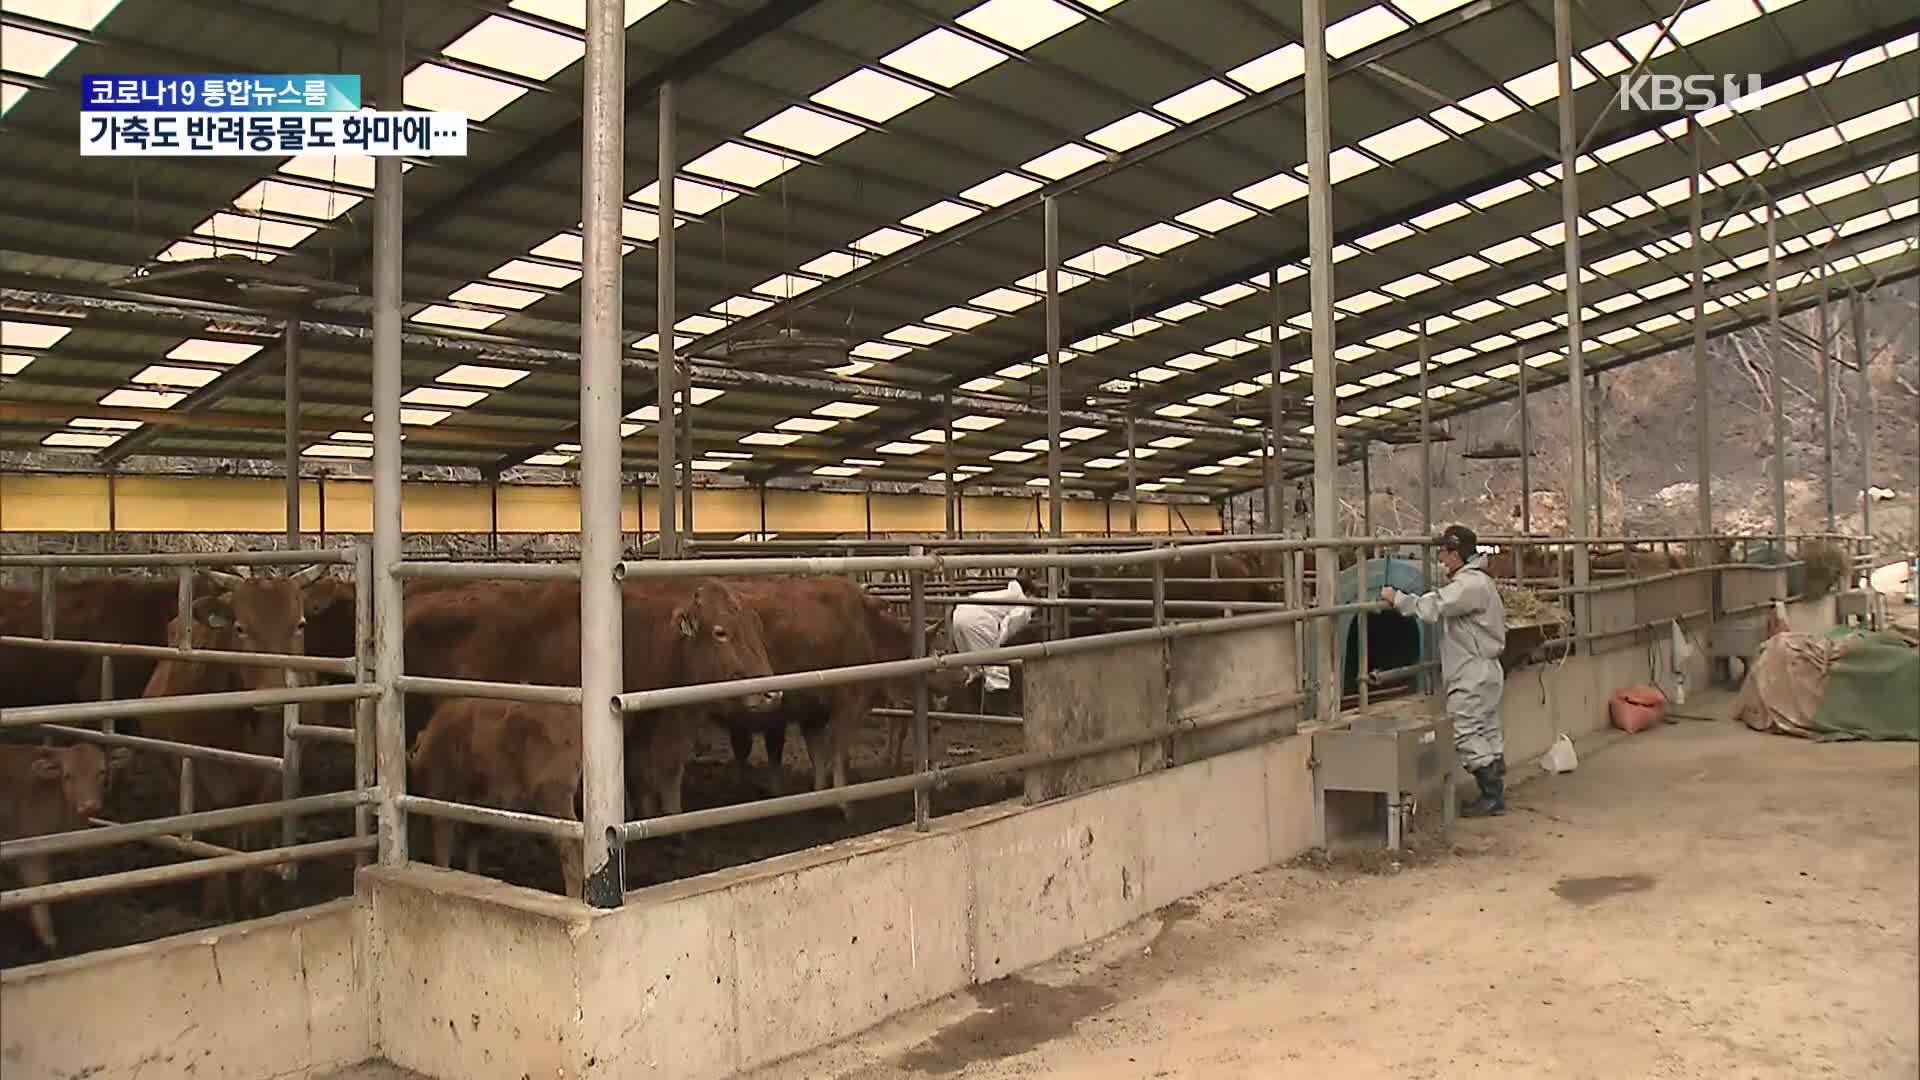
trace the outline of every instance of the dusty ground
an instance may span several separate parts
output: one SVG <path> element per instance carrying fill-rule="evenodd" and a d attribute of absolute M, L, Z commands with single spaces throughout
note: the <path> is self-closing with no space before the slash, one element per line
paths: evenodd
<path fill-rule="evenodd" d="M 1507 818 L 1462 825 L 1454 852 L 1377 874 L 1302 866 L 1257 873 L 1178 905 L 1103 943 L 1019 977 L 949 998 L 825 1052 L 764 1070 L 755 1079 L 956 1077 L 966 1080 L 1186 1077 L 1766 1077 L 1910 1078 L 1920 1074 L 1920 749 L 1907 745 L 1821 745 L 1753 733 L 1730 723 L 1687 722 L 1621 741 L 1586 759 L 1577 773 L 1527 784 Z"/>

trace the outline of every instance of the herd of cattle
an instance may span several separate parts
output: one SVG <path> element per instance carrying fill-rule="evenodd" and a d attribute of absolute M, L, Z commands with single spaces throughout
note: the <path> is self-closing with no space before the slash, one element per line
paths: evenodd
<path fill-rule="evenodd" d="M 845 577 L 655 579 L 624 583 L 623 686 L 635 691 L 903 659 L 910 655 L 912 631 L 887 603 Z M 199 573 L 183 628 L 173 577 L 122 575 L 62 579 L 55 589 L 55 630 L 61 639 L 165 646 L 187 633 L 195 648 L 347 658 L 356 654 L 354 585 L 315 570 L 287 576 Z M 409 694 L 406 715 L 411 790 L 426 796 L 571 818 L 578 815 L 581 747 L 578 713 L 574 708 Z M 651 712 L 627 718 L 629 804 L 647 815 L 680 812 L 684 769 L 709 723 L 729 732 L 736 762 L 745 768 L 756 736 L 767 748 L 766 788 L 778 793 L 786 728 L 800 726 L 817 790 L 846 785 L 850 740 L 878 705 L 906 705 L 912 680 L 859 682 Z M 578 686 L 580 671 L 579 585 L 572 583 L 420 580 L 404 590 L 404 665 L 409 675 L 515 683 Z M 82 828 L 98 814 L 110 776 L 127 758 L 84 745 L 65 748 L 0 743 L 5 838 Z M 89 653 L 0 645 L 0 708 L 94 700 L 101 696 L 101 660 Z M 115 699 L 284 687 L 285 673 L 265 666 L 114 657 L 109 688 Z M 284 740 L 280 706 L 170 714 L 122 722 L 121 731 L 182 743 L 279 758 Z M 1281 599 L 1282 556 L 1181 555 L 1164 563 L 1166 598 L 1231 604 Z M 281 792 L 278 775 L 263 769 L 202 759 L 192 771 L 194 808 L 211 809 L 275 800 Z M 1134 565 L 1074 578 L 1069 593 L 1078 598 L 1148 599 L 1150 572 Z M 41 636 L 41 596 L 36 589 L 0 588 L 0 635 Z M 943 710 L 965 675 L 948 668 L 929 679 L 931 707 Z M 459 836 L 454 822 L 434 819 L 435 861 L 450 865 Z M 581 887 L 577 844 L 559 844 L 568 890 Z M 1621 553 L 1622 567 L 1638 574 L 1668 568 L 1662 557 Z M 233 906 L 224 877 L 207 884 L 209 914 Z M 241 875 L 240 906 L 258 907 L 258 874 Z M 1110 608 L 1095 607 L 1078 629 L 1111 629 Z M 28 885 L 47 880 L 45 862 L 20 861 Z M 1526 560 L 1528 576 L 1557 577 L 1557 562 Z M 241 830 L 240 848 L 264 847 L 263 825 Z M 37 910 L 33 928 L 44 946 L 55 945 L 50 922 Z M 889 742 L 898 748 L 905 722 L 895 719 Z M 1512 576 L 1511 556 L 1495 576 Z"/>

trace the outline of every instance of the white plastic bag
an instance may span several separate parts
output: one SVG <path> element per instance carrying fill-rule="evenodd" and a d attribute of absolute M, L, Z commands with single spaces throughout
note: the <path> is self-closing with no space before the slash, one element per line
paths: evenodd
<path fill-rule="evenodd" d="M 1565 773 L 1574 771 L 1578 764 L 1574 744 L 1567 734 L 1562 733 L 1558 735 L 1552 747 L 1539 760 L 1540 767 L 1545 771 L 1551 773 Z"/>

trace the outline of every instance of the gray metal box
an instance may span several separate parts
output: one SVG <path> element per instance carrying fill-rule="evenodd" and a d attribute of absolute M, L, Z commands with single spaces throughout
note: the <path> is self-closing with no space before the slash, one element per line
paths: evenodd
<path fill-rule="evenodd" d="M 1443 830 L 1451 827 L 1455 812 L 1451 783 L 1457 763 L 1450 720 L 1443 715 L 1424 716 L 1360 714 L 1348 729 L 1317 732 L 1313 735 L 1314 809 L 1314 846 L 1325 848 L 1327 841 L 1327 791 L 1353 791 L 1384 795 L 1387 803 L 1387 848 L 1398 851 L 1404 826 L 1418 809 L 1440 809 Z"/>

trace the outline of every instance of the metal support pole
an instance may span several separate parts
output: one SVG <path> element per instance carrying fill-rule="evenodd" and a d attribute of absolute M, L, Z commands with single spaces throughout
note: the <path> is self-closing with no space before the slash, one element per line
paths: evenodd
<path fill-rule="evenodd" d="M 373 612 L 374 577 L 372 548 L 366 542 L 356 542 L 354 546 L 354 657 L 357 669 L 354 678 L 357 683 L 375 681 L 372 649 L 374 629 Z M 362 698 L 353 704 L 355 768 L 355 789 L 370 789 L 376 784 L 376 700 Z M 355 837 L 368 835 L 371 824 L 371 808 L 364 803 L 355 808 Z M 363 854 L 356 859 L 357 864 L 364 864 L 366 858 Z"/>
<path fill-rule="evenodd" d="M 1696 116 L 1688 117 L 1689 142 L 1693 158 L 1692 170 L 1689 176 L 1689 227 L 1691 260 L 1692 344 L 1695 430 L 1697 533 L 1703 537 L 1713 534 L 1712 469 L 1711 372 L 1707 355 L 1705 311 L 1706 287 L 1702 192 L 1701 127 Z"/>
<path fill-rule="evenodd" d="M 1125 435 L 1127 452 L 1126 473 L 1128 508 L 1128 530 L 1130 535 L 1138 535 L 1140 530 L 1139 519 L 1139 494 L 1137 484 L 1136 435 L 1133 415 L 1129 413 L 1124 420 Z"/>
<path fill-rule="evenodd" d="M 382 787 L 379 815 L 380 864 L 397 867 L 409 861 L 405 814 L 396 799 L 405 793 L 406 748 L 403 698 L 396 681 L 402 672 L 404 623 L 402 586 L 394 571 L 401 558 L 401 297 L 403 212 L 402 163 L 398 156 L 376 158 L 373 254 L 373 366 L 374 487 L 372 567 L 376 680 L 381 690 L 376 710 L 377 774 Z M 379 15 L 379 87 L 382 102 L 401 101 L 406 60 L 404 0 L 381 0 Z"/>
<path fill-rule="evenodd" d="M 584 241 L 580 378 L 581 464 L 581 567 L 582 806 L 586 903 L 603 909 L 621 906 L 625 884 L 619 845 L 610 841 L 610 830 L 624 818 L 624 722 L 613 701 L 623 688 L 623 598 L 618 576 L 621 565 L 621 478 L 620 474 L 622 265 L 621 261 L 625 110 L 625 0 L 591 0 L 587 7 L 583 134 L 582 218 Z M 663 255 L 661 296 L 673 289 L 672 262 Z M 670 395 L 662 401 L 662 430 L 673 426 Z M 671 349 L 672 321 L 661 322 L 662 349 Z M 663 239 L 674 231 L 665 204 L 661 216 Z M 663 98 L 663 149 L 667 148 L 670 117 Z M 672 179 L 662 183 L 663 204 Z"/>
<path fill-rule="evenodd" d="M 1530 410 L 1528 399 L 1528 374 L 1529 366 L 1526 362 L 1525 346 L 1518 346 L 1516 350 L 1518 395 L 1520 452 L 1519 465 L 1521 492 L 1521 535 L 1532 536 L 1532 507 Z"/>
<path fill-rule="evenodd" d="M 1369 642 L 1369 611 L 1361 609 L 1353 626 L 1357 627 L 1357 649 L 1358 653 L 1356 671 L 1359 708 L 1364 711 L 1369 707 L 1369 690 L 1372 667 Z M 1362 547 L 1359 553 L 1357 597 L 1362 603 L 1372 598 L 1369 570 L 1372 557 L 1372 547 Z M 1372 535 L 1371 528 L 1363 530 L 1365 535 Z"/>
<path fill-rule="evenodd" d="M 301 507 L 299 470 L 302 432 L 301 425 L 300 325 L 298 319 L 288 319 L 284 330 L 283 349 L 284 356 L 283 385 L 285 425 L 284 461 L 285 465 L 285 537 L 287 550 L 301 548 Z"/>
<path fill-rule="evenodd" d="M 681 358 L 680 369 L 676 384 L 680 398 L 679 412 L 676 421 L 679 425 L 679 438 L 676 445 L 679 459 L 679 489 L 681 504 L 679 521 L 681 534 L 688 543 L 692 542 L 696 529 L 694 476 L 693 461 L 695 457 L 694 431 L 691 416 L 692 405 L 691 358 Z"/>
<path fill-rule="evenodd" d="M 57 636 L 56 615 L 57 568 L 51 565 L 40 567 L 39 576 L 40 629 L 42 639 L 51 640 Z"/>
<path fill-rule="evenodd" d="M 1362 521 L 1361 530 L 1363 536 L 1374 536 L 1373 520 L 1371 469 L 1371 440 L 1361 443 L 1360 474 L 1362 494 Z"/>
<path fill-rule="evenodd" d="M 489 523 L 488 550 L 490 556 L 497 556 L 499 549 L 499 498 L 500 476 L 498 470 L 488 472 Z"/>
<path fill-rule="evenodd" d="M 1821 412 L 1820 426 L 1823 461 L 1822 469 L 1825 518 L 1825 532 L 1830 535 L 1837 532 L 1834 436 L 1834 417 L 1831 324 L 1826 265 L 1823 261 L 1819 270 L 1818 325 L 1819 350 L 1816 362 L 1819 382 L 1818 399 Z"/>
<path fill-rule="evenodd" d="M 658 366 L 656 372 L 657 394 L 657 460 L 659 553 L 662 558 L 676 558 L 680 549 L 677 523 L 676 430 L 673 411 L 678 372 L 675 360 L 675 270 L 674 187 L 677 162 L 675 143 L 675 85 L 665 81 L 658 91 L 658 182 L 657 215 L 662 225 L 656 244 Z"/>
<path fill-rule="evenodd" d="M 1779 269 L 1777 235 L 1777 206 L 1769 191 L 1766 198 L 1767 213 L 1766 226 L 1769 347 L 1769 390 L 1772 400 L 1773 470 L 1773 501 L 1775 538 L 1784 557 L 1787 531 L 1786 464 L 1787 430 L 1784 409 L 1781 357 L 1783 346 L 1779 298 Z"/>
<path fill-rule="evenodd" d="M 1286 476 L 1279 455 L 1284 430 L 1285 404 L 1282 382 L 1284 359 L 1281 330 L 1285 319 L 1279 290 L 1279 276 L 1277 267 L 1269 272 L 1270 323 L 1268 404 L 1269 408 L 1268 439 L 1262 448 L 1263 457 L 1269 467 L 1267 471 L 1270 480 L 1267 490 L 1268 511 L 1265 525 L 1268 532 L 1281 535 L 1285 527 Z"/>
<path fill-rule="evenodd" d="M 1061 420 L 1061 309 L 1058 278 L 1060 263 L 1059 216 L 1057 198 L 1049 196 L 1044 201 L 1045 305 L 1047 358 L 1048 468 L 1048 536 L 1057 539 L 1063 535 Z M 1056 609 L 1050 613 L 1054 638 L 1067 636 L 1067 609 Z M 1048 596 L 1055 598 L 1063 597 L 1062 578 L 1058 567 L 1048 567 Z"/>
<path fill-rule="evenodd" d="M 1605 501 L 1605 486 L 1602 456 L 1602 402 L 1600 376 L 1597 371 L 1591 376 L 1592 420 L 1592 464 L 1594 516 L 1593 535 L 1606 536 L 1604 509 Z"/>
<path fill-rule="evenodd" d="M 1571 0 L 1554 0 L 1563 240 L 1565 263 L 1568 327 L 1567 377 L 1570 461 L 1568 522 L 1574 545 L 1574 584 L 1584 587 L 1590 578 L 1590 548 L 1583 541 L 1588 539 L 1588 498 L 1585 364 L 1581 306 L 1578 173 L 1576 168 L 1578 131 L 1572 75 L 1572 23 Z M 1583 594 L 1575 602 L 1576 631 L 1583 635 L 1590 629 L 1590 605 Z"/>
<path fill-rule="evenodd" d="M 1866 346 L 1866 322 L 1862 295 L 1856 292 L 1850 297 L 1848 306 L 1852 327 L 1858 403 L 1856 422 L 1858 426 L 1859 451 L 1861 535 L 1873 537 L 1872 500 L 1871 496 L 1873 448 L 1876 426 L 1876 417 L 1869 368 L 1871 355 Z"/>
<path fill-rule="evenodd" d="M 1418 350 L 1420 458 L 1420 516 L 1422 537 L 1431 537 L 1434 533 L 1432 505 L 1432 467 L 1430 373 L 1430 343 L 1427 333 L 1426 320 L 1422 317 L 1417 326 Z M 1433 564 L 1432 547 L 1422 544 L 1421 549 L 1422 585 L 1432 584 L 1433 579 Z M 1425 660 L 1435 654 L 1432 646 L 1434 639 L 1433 629 L 1422 623 L 1417 623 L 1422 643 L 1421 660 Z M 1423 670 L 1417 678 L 1417 685 L 1423 694 L 1431 690 L 1430 674 Z"/>
<path fill-rule="evenodd" d="M 1165 561 L 1157 560 L 1152 564 L 1151 573 L 1152 625 L 1156 628 L 1164 626 L 1166 619 L 1165 575 Z M 1164 546 L 1163 542 L 1155 541 L 1152 546 L 1156 551 Z"/>
<path fill-rule="evenodd" d="M 1302 0 L 1303 45 L 1305 54 L 1306 163 L 1309 174 L 1309 222 L 1314 468 L 1314 536 L 1325 541 L 1336 536 L 1337 402 L 1335 392 L 1334 281 L 1332 205 L 1331 201 L 1328 57 L 1326 46 L 1326 0 Z M 1315 687 L 1315 716 L 1325 724 L 1336 720 L 1340 703 L 1340 681 L 1333 619 L 1316 619 L 1317 641 Z M 1330 609 L 1337 604 L 1338 554 L 1333 547 L 1320 548 L 1316 553 L 1317 606 Z"/>
<path fill-rule="evenodd" d="M 282 706 L 282 799 L 292 800 L 301 797 L 301 777 L 303 750 L 300 739 L 294 734 L 301 724 L 302 705 L 295 703 Z M 299 842 L 299 814 L 290 812 L 282 818 L 282 846 L 291 847 Z M 302 686 L 303 681 L 299 673 L 288 669 L 283 674 L 286 685 L 290 687 Z M 297 875 L 297 865 L 289 864 L 281 871 L 286 880 L 293 880 Z"/>
<path fill-rule="evenodd" d="M 915 772 L 924 773 L 930 769 L 931 752 L 928 684 L 925 671 L 913 676 L 913 733 L 915 741 Z M 927 655 L 926 613 L 926 576 L 924 571 L 909 571 L 909 618 L 911 630 L 911 656 L 917 660 Z M 917 787 L 914 792 L 915 829 L 920 832 L 928 832 L 930 813 L 930 790 Z M 908 553 L 916 557 L 924 555 L 926 550 L 920 545 L 911 545 Z"/>
<path fill-rule="evenodd" d="M 943 397 L 943 411 L 944 429 L 943 446 L 945 534 L 948 539 L 957 538 L 958 520 L 958 490 L 956 453 L 954 447 L 954 434 L 952 396 L 948 394 Z"/>

